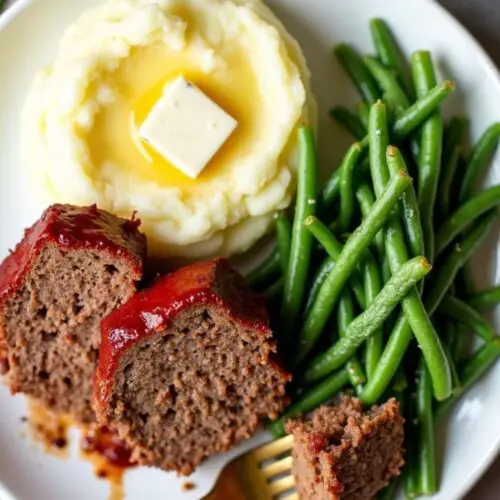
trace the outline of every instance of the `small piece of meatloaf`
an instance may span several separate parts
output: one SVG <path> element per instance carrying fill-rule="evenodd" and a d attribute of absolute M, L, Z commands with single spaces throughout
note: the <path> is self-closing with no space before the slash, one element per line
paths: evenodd
<path fill-rule="evenodd" d="M 294 435 L 293 462 L 293 472 L 301 500 L 372 500 L 380 490 L 387 486 L 391 478 L 398 475 L 404 463 L 403 456 L 403 422 L 397 401 L 392 399 L 380 406 L 376 406 L 365 412 L 360 401 L 354 398 L 344 396 L 339 405 L 332 407 L 322 406 L 309 418 L 296 420 L 287 422 L 287 431 Z"/>
<path fill-rule="evenodd" d="M 92 407 L 92 381 L 100 340 L 99 324 L 101 319 L 130 298 L 136 292 L 136 282 L 142 278 L 143 259 L 146 249 L 145 236 L 138 231 L 139 220 L 126 220 L 94 207 L 77 207 L 69 205 L 53 205 L 47 209 L 36 223 L 26 231 L 23 239 L 0 266 L 0 353 L 12 392 L 23 392 L 37 399 L 55 411 L 69 414 L 78 421 L 87 422 L 96 420 Z"/>
<path fill-rule="evenodd" d="M 246 289 L 242 277 L 232 269 L 226 259 L 219 258 L 185 267 L 160 279 L 153 287 L 134 296 L 130 301 L 103 320 L 101 327 L 102 341 L 94 388 L 95 407 L 99 423 L 112 427 L 133 449 L 132 458 L 141 463 L 188 475 L 206 458 L 218 452 L 226 451 L 241 440 L 249 438 L 257 428 L 262 417 L 276 418 L 286 404 L 285 385 L 290 378 L 275 359 L 276 344 L 269 329 L 267 313 L 262 298 Z"/>

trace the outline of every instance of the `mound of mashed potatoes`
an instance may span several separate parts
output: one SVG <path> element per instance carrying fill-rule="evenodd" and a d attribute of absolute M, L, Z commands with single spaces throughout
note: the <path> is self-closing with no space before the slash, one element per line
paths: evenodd
<path fill-rule="evenodd" d="M 80 16 L 62 38 L 54 64 L 37 75 L 27 99 L 22 119 L 21 145 L 23 161 L 30 170 L 30 176 L 44 203 L 63 202 L 81 205 L 96 203 L 99 207 L 126 217 L 136 210 L 143 223 L 152 256 L 199 258 L 215 255 L 229 256 L 245 251 L 269 230 L 275 212 L 288 207 L 294 194 L 297 157 L 297 127 L 303 123 L 315 124 L 315 106 L 309 87 L 309 72 L 299 47 L 272 12 L 259 0 L 112 0 Z M 137 131 L 160 96 L 165 85 L 179 76 L 189 79 L 239 122 L 237 129 L 196 180 L 190 179 L 141 141 Z"/>

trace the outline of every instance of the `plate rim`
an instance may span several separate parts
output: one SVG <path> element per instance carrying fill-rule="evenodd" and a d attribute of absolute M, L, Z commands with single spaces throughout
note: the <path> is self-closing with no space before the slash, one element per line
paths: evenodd
<path fill-rule="evenodd" d="M 439 11 L 444 18 L 459 31 L 462 37 L 467 38 L 475 52 L 481 64 L 485 69 L 493 78 L 500 93 L 500 67 L 496 64 L 488 51 L 467 27 L 445 7 L 436 0 L 419 0 L 420 2 L 430 4 Z M 472 490 L 491 467 L 500 454 L 500 430 L 499 430 L 494 444 L 485 456 L 483 460 L 477 464 L 468 480 L 461 489 L 459 498 L 463 498 Z M 0 14 L 0 32 L 7 28 L 21 13 L 38 0 L 15 0 L 14 4 L 9 6 L 4 12 Z M 19 500 L 4 484 L 0 478 L 0 498 L 3 500 Z M 416 0 L 406 0 L 407 2 Z"/>
<path fill-rule="evenodd" d="M 8 24 L 14 19 L 27 7 L 36 0 L 13 0 L 15 3 L 7 7 L 5 11 L 0 14 L 0 32 L 7 27 Z"/>

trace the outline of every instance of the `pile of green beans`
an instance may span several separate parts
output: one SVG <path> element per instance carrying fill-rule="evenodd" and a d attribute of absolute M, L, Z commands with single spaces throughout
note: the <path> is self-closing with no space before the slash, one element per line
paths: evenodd
<path fill-rule="evenodd" d="M 463 117 L 454 117 L 446 124 L 439 105 L 455 89 L 451 81 L 438 81 L 431 52 L 417 51 L 407 61 L 385 21 L 375 18 L 370 25 L 376 56 L 362 56 L 352 45 L 340 44 L 333 52 L 358 91 L 361 101 L 354 109 L 339 105 L 330 112 L 331 117 L 351 135 L 354 141 L 323 187 L 318 186 L 316 144 L 310 127 L 299 128 L 300 157 L 297 197 L 293 219 L 286 213 L 276 214 L 277 246 L 265 262 L 246 277 L 249 286 L 264 293 L 272 308 L 281 301 L 277 331 L 284 362 L 294 376 L 291 406 L 269 427 L 275 437 L 283 436 L 287 420 L 333 400 L 340 391 L 352 388 L 365 405 L 380 403 L 395 394 L 407 421 L 407 463 L 404 475 L 406 498 L 433 494 L 440 488 L 435 451 L 435 424 L 500 357 L 500 338 L 482 313 L 500 304 L 500 286 L 477 292 L 466 280 L 465 267 L 498 218 L 497 210 L 500 203 L 500 185 L 478 191 L 477 186 L 500 140 L 500 122 L 489 126 L 468 154 L 464 145 L 468 120 Z M 463 339 L 473 335 L 480 346 L 475 352 L 465 352 Z M 394 498 L 399 483 L 392 484 L 383 493 L 382 498 Z"/>

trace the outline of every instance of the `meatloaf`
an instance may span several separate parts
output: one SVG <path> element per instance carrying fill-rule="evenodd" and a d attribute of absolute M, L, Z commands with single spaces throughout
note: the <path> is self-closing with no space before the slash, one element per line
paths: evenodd
<path fill-rule="evenodd" d="M 92 206 L 53 205 L 46 210 L 38 221 L 25 232 L 23 239 L 0 266 L 0 354 L 2 365 L 12 392 L 23 392 L 37 399 L 55 411 L 69 414 L 78 421 L 87 422 L 96 419 L 91 406 L 93 373 L 100 343 L 99 323 L 102 318 L 133 295 L 136 290 L 136 282 L 141 279 L 146 243 L 145 236 L 138 231 L 140 220 L 125 220 Z"/>
<path fill-rule="evenodd" d="M 251 436 L 257 428 L 262 417 L 276 418 L 285 405 L 285 384 L 290 378 L 275 359 L 276 345 L 268 325 L 268 317 L 262 298 L 246 289 L 242 277 L 233 270 L 225 259 L 219 258 L 188 266 L 162 278 L 149 290 L 138 293 L 127 303 L 104 319 L 101 325 L 102 341 L 95 379 L 95 407 L 99 422 L 116 430 L 133 450 L 132 458 L 140 463 L 188 475 L 205 459 L 215 453 L 228 450 L 236 443 Z"/>
<path fill-rule="evenodd" d="M 338 406 L 332 407 L 322 406 L 311 417 L 287 422 L 287 431 L 294 435 L 293 462 L 293 472 L 301 500 L 372 500 L 380 490 L 387 486 L 391 478 L 398 475 L 403 464 L 403 422 L 397 401 L 392 399 L 380 406 L 376 406 L 364 412 L 360 400 L 344 396 Z"/>

